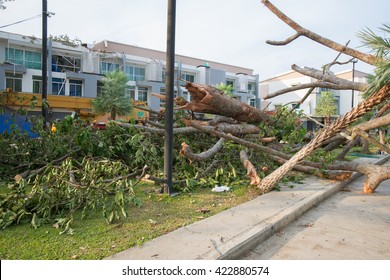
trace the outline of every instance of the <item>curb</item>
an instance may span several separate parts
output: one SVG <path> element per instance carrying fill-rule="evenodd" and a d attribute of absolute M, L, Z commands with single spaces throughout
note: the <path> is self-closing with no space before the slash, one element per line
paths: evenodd
<path fill-rule="evenodd" d="M 237 236 L 218 246 L 218 252 L 215 250 L 210 251 L 202 256 L 201 259 L 209 259 L 232 260 L 239 258 L 240 256 L 259 244 L 302 215 L 313 207 L 336 193 L 346 185 L 363 175 L 355 171 L 352 176 L 347 180 L 336 184 L 332 184 L 333 186 L 325 190 L 319 191 L 307 197 L 290 207 L 282 211 L 276 215 L 256 225 L 249 230 Z M 370 164 L 381 165 L 390 160 L 390 155 L 387 155 L 382 158 Z M 264 226 L 265 223 L 269 225 Z"/>

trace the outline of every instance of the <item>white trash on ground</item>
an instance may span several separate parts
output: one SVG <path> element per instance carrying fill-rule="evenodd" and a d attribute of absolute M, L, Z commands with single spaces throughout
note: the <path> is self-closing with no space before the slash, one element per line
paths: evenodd
<path fill-rule="evenodd" d="M 229 187 L 225 186 L 217 186 L 217 185 L 211 190 L 214 192 L 220 192 L 229 191 L 230 189 Z"/>

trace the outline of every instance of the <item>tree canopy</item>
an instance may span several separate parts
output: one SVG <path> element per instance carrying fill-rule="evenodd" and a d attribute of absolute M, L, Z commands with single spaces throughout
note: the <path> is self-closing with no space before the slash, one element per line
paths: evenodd
<path fill-rule="evenodd" d="M 315 109 L 315 115 L 318 116 L 324 117 L 325 121 L 325 124 L 329 124 L 330 117 L 337 114 L 337 107 L 335 103 L 335 99 L 332 92 L 330 91 L 323 91 L 320 98 Z"/>

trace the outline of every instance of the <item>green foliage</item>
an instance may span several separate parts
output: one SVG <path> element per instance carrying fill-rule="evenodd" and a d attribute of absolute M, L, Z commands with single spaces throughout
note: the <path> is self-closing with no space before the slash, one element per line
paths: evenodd
<path fill-rule="evenodd" d="M 323 91 L 325 92 L 321 92 L 321 96 L 319 100 L 315 109 L 315 115 L 318 116 L 324 117 L 326 121 L 325 121 L 327 125 L 329 122 L 330 116 L 338 114 L 337 113 L 337 107 L 335 104 L 335 100 L 333 95 L 332 92 L 328 91 Z"/>
<path fill-rule="evenodd" d="M 272 116 L 273 122 L 273 126 L 263 125 L 261 127 L 264 132 L 264 136 L 275 136 L 279 140 L 292 144 L 301 143 L 306 135 L 306 130 L 302 126 L 301 117 L 302 119 L 302 111 L 298 110 L 291 111 L 287 106 L 276 106 L 276 114 Z"/>
<path fill-rule="evenodd" d="M 389 37 L 390 31 L 390 24 L 383 24 L 383 26 L 379 28 L 379 32 L 383 33 L 383 37 L 376 34 L 370 29 L 368 28 L 365 30 L 360 31 L 357 35 L 362 41 L 365 46 L 370 47 L 377 57 L 378 58 L 376 64 L 375 75 L 371 77 L 370 81 L 369 86 L 364 95 L 365 98 L 369 97 L 375 92 L 379 91 L 383 86 L 390 83 L 390 41 Z"/>
<path fill-rule="evenodd" d="M 63 227 L 62 233 L 71 233 L 70 223 L 73 219 L 73 213 L 79 209 L 85 214 L 88 209 L 102 209 L 103 215 L 108 223 L 118 220 L 120 216 L 127 217 L 127 209 L 131 202 L 135 201 L 132 181 L 128 179 L 130 171 L 126 165 L 119 161 L 113 161 L 105 159 L 99 159 L 85 158 L 80 162 L 69 157 L 59 165 L 50 165 L 46 167 L 43 173 L 30 180 L 21 180 L 15 184 L 10 184 L 8 193 L 0 195 L 0 228 L 4 229 L 10 225 L 26 221 L 30 221 L 32 227 L 36 228 L 45 223 L 53 223 L 57 220 L 56 227 Z"/>
<path fill-rule="evenodd" d="M 111 113 L 111 119 L 115 120 L 118 115 L 122 116 L 129 115 L 132 110 L 132 105 L 129 99 L 125 97 L 125 92 L 127 80 L 127 76 L 123 72 L 117 71 L 106 73 L 103 83 L 102 93 L 95 98 L 92 103 L 94 112 L 100 114 Z"/>
<path fill-rule="evenodd" d="M 379 31 L 383 33 L 383 37 L 382 37 L 378 35 L 369 28 L 365 28 L 367 29 L 358 32 L 357 36 L 361 39 L 365 46 L 370 47 L 377 57 L 381 59 L 390 59 L 390 39 L 387 35 L 386 37 L 385 34 L 390 34 L 390 24 L 383 24 L 383 26 L 379 28 Z"/>
<path fill-rule="evenodd" d="M 82 42 L 79 38 L 72 39 L 66 34 L 64 35 L 58 35 L 52 36 L 54 35 L 49 35 L 49 40 L 56 42 L 58 42 L 64 45 L 74 47 L 80 46 Z"/>
<path fill-rule="evenodd" d="M 233 95 L 233 87 L 232 85 L 228 85 L 223 83 L 219 83 L 221 84 L 216 85 L 216 88 L 220 90 L 225 94 L 231 96 Z"/>

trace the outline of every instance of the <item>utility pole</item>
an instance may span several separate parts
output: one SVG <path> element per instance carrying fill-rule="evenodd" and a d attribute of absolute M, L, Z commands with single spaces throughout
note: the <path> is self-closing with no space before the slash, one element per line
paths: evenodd
<path fill-rule="evenodd" d="M 47 6 L 47 0 L 42 0 L 42 106 L 43 126 L 45 130 L 47 127 L 48 118 L 47 105 L 47 19 L 48 15 Z"/>
<path fill-rule="evenodd" d="M 168 0 L 168 8 L 167 31 L 167 40 L 166 63 L 166 99 L 165 122 L 165 131 L 164 154 L 164 172 L 165 180 L 164 192 L 170 195 L 174 194 L 173 193 L 173 179 L 172 181 L 173 165 L 173 116 L 174 90 L 174 81 L 175 59 L 175 29 L 176 7 L 176 0 Z"/>

